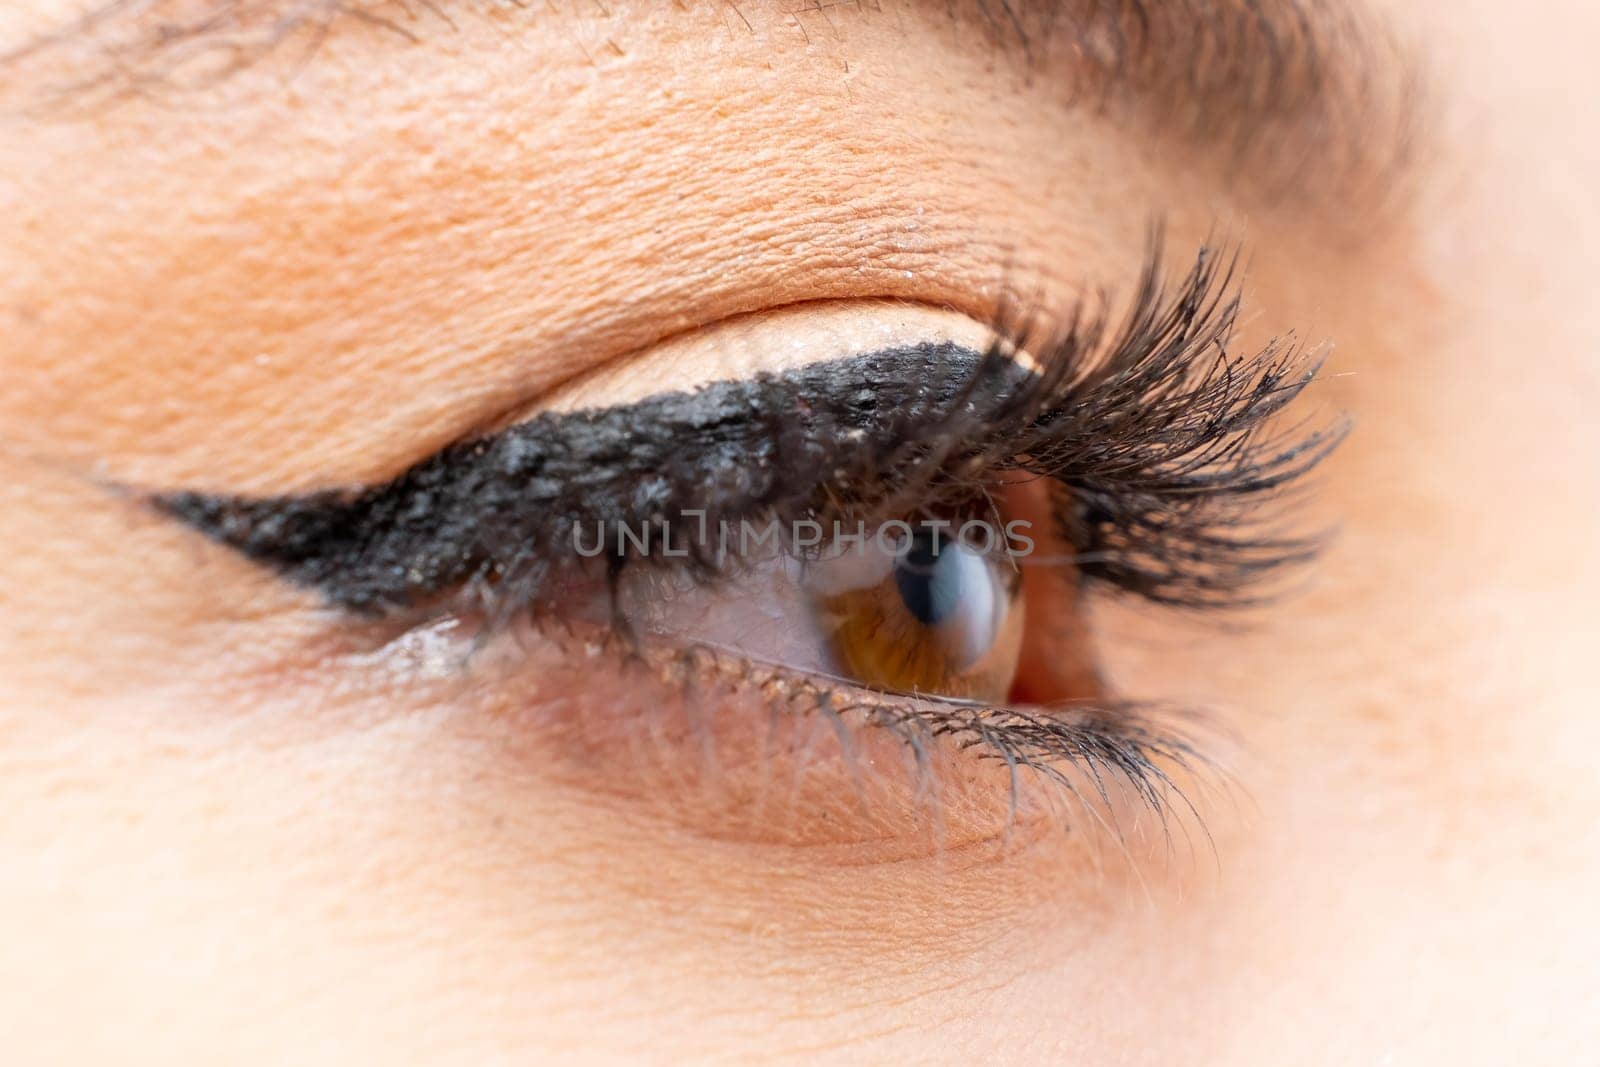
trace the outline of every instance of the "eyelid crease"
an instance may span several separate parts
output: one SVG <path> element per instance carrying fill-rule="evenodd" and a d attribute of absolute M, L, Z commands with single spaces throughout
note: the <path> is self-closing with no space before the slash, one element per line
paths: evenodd
<path fill-rule="evenodd" d="M 631 352 L 581 371 L 577 376 L 558 383 L 532 403 L 524 403 L 517 412 L 482 427 L 479 437 L 526 421 L 541 411 L 599 409 L 648 399 L 670 392 L 686 392 L 721 382 L 747 380 L 759 374 L 781 373 L 821 362 L 835 362 L 928 345 L 945 345 L 950 352 L 964 349 L 975 355 L 1005 345 L 986 316 L 982 321 L 949 306 L 891 297 L 865 295 L 856 297 L 826 297 L 770 305 L 758 311 L 739 313 L 664 336 Z M 1030 370 L 1038 369 L 1027 352 L 1006 352 Z"/>

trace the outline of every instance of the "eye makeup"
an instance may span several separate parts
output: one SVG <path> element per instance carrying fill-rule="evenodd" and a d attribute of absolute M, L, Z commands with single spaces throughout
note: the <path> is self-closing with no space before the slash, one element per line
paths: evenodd
<path fill-rule="evenodd" d="M 655 526 L 698 548 L 688 529 L 767 517 L 877 520 L 968 500 L 998 474 L 1020 472 L 1058 487 L 1054 517 L 1084 576 L 1164 604 L 1211 608 L 1247 601 L 1274 575 L 1313 556 L 1317 539 L 1283 535 L 1264 506 L 1336 447 L 1343 426 L 1271 432 L 1270 422 L 1314 377 L 1316 366 L 1290 345 L 1274 341 L 1248 357 L 1229 352 L 1238 306 L 1220 259 L 1205 250 L 1176 290 L 1163 292 L 1157 249 L 1119 331 L 1081 315 L 1038 351 L 1038 371 L 1012 357 L 1023 335 L 980 351 L 952 342 L 926 342 L 660 395 L 609 409 L 547 412 L 495 434 L 450 446 L 380 487 L 254 499 L 183 491 L 156 496 L 158 508 L 355 613 L 381 614 L 427 604 L 462 585 L 534 595 L 542 578 L 574 559 L 582 530 Z M 670 558 L 625 546 L 611 557 L 613 568 Z M 680 566 L 703 571 L 718 563 L 697 549 Z"/>
<path fill-rule="evenodd" d="M 1315 556 L 1320 538 L 1290 532 L 1283 509 L 1296 485 L 1340 442 L 1344 425 L 1315 426 L 1277 418 L 1314 378 L 1318 364 L 1285 339 L 1244 354 L 1232 352 L 1239 305 L 1229 260 L 1203 248 L 1190 271 L 1167 286 L 1157 242 L 1128 309 L 1115 324 L 1085 309 L 1047 337 L 1023 327 L 998 328 L 986 349 L 944 339 L 907 344 L 652 396 L 616 407 L 545 411 L 511 427 L 443 449 L 382 486 L 265 499 L 177 491 L 153 498 L 156 507 L 296 583 L 314 589 L 353 621 L 467 615 L 487 620 L 489 633 L 519 617 L 559 623 L 601 571 L 612 631 L 634 637 L 627 590 L 656 595 L 665 585 L 635 579 L 658 574 L 712 591 L 759 562 L 703 534 L 747 522 L 875 525 L 904 518 L 982 513 L 1019 487 L 1040 503 L 1045 550 L 1021 562 L 1024 585 L 1052 572 L 1071 573 L 1069 600 L 1096 588 L 1183 609 L 1222 610 L 1274 596 L 1284 575 Z M 720 645 L 715 658 L 765 678 L 753 690 L 781 689 L 783 713 L 817 712 L 843 724 L 885 726 L 917 753 L 939 740 L 1080 792 L 1079 771 L 1102 798 L 1111 775 L 1159 810 L 1171 767 L 1196 755 L 1165 715 L 1101 692 L 1025 684 L 1025 703 L 998 701 L 1016 664 L 1071 660 L 1078 655 L 1038 645 L 1053 638 L 1016 635 L 1021 589 L 980 560 L 950 571 L 957 559 L 907 593 L 900 575 L 870 590 L 876 619 L 898 619 L 899 632 L 932 634 L 946 645 L 934 660 L 883 650 L 879 623 L 850 633 L 840 647 L 873 669 L 855 680 L 794 669 Z M 917 601 L 945 588 L 995 592 L 993 620 Z M 966 690 L 927 694 L 923 679 L 963 678 Z M 593 535 L 621 527 L 660 533 L 641 542 Z M 1028 617 L 1053 598 L 1028 590 Z M 687 634 L 688 655 L 705 653 Z"/>
<path fill-rule="evenodd" d="M 495 435 L 450 447 L 386 485 L 363 491 L 251 500 L 182 492 L 158 498 L 164 510 L 297 582 L 314 587 L 336 605 L 368 614 L 412 606 L 471 578 L 511 575 L 533 563 L 572 557 L 588 531 L 680 524 L 694 511 L 733 521 L 768 514 L 814 489 L 800 483 L 826 471 L 835 494 L 860 496 L 872 490 L 860 484 L 877 458 L 907 439 L 919 422 L 975 389 L 1015 390 L 1026 372 L 1001 359 L 948 342 L 915 345 L 652 397 L 612 409 L 544 413 Z"/>

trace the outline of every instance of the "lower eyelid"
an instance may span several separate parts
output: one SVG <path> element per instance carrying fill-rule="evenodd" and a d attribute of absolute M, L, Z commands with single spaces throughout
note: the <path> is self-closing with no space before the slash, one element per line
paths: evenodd
<path fill-rule="evenodd" d="M 1005 715 L 959 704 L 889 697 L 828 679 L 709 649 L 658 643 L 632 646 L 605 627 L 531 623 L 476 648 L 470 631 L 441 626 L 432 633 L 430 654 L 419 658 L 417 642 L 368 662 L 408 699 L 446 706 L 465 729 L 493 732 L 485 756 L 543 782 L 564 781 L 573 789 L 701 838 L 751 846 L 804 849 L 820 863 L 884 863 L 980 848 L 1006 851 L 1048 840 L 1095 853 L 1098 866 L 1130 851 L 1132 838 L 1194 817 L 1185 795 L 1196 791 L 1183 762 L 1198 761 L 1175 716 L 1127 720 L 1149 734 L 1139 745 L 1117 727 L 1117 712 L 1066 708 L 1036 713 L 1038 723 L 1076 724 L 1082 731 L 1035 767 L 1019 766 L 1017 755 L 1030 753 L 1027 734 L 1011 721 L 1011 763 L 997 743 Z M 1205 840 L 1203 832 L 1182 831 L 1180 839 Z"/>

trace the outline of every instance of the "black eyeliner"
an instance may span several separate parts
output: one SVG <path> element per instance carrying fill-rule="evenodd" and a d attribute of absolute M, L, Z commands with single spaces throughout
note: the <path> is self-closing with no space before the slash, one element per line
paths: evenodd
<path fill-rule="evenodd" d="M 672 525 L 688 511 L 708 512 L 714 521 L 758 517 L 828 481 L 836 492 L 851 494 L 851 472 L 865 473 L 908 436 L 913 424 L 945 410 L 984 377 L 987 396 L 1007 377 L 1015 381 L 1032 376 L 1010 361 L 947 341 L 927 342 L 664 394 L 605 409 L 545 412 L 492 435 L 452 445 L 381 486 L 254 499 L 184 491 L 156 496 L 157 506 L 213 539 L 356 612 L 374 613 L 415 604 L 494 569 L 507 574 L 532 563 L 572 554 L 575 527 Z"/>

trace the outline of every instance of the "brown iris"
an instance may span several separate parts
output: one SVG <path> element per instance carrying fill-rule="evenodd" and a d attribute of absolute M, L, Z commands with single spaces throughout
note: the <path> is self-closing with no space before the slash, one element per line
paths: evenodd
<path fill-rule="evenodd" d="M 1006 555 L 979 551 L 937 531 L 919 530 L 890 552 L 875 544 L 812 565 L 809 582 L 819 623 L 839 671 L 873 689 L 996 702 L 1006 700 L 1015 679 L 1025 631 L 1021 575 Z"/>

